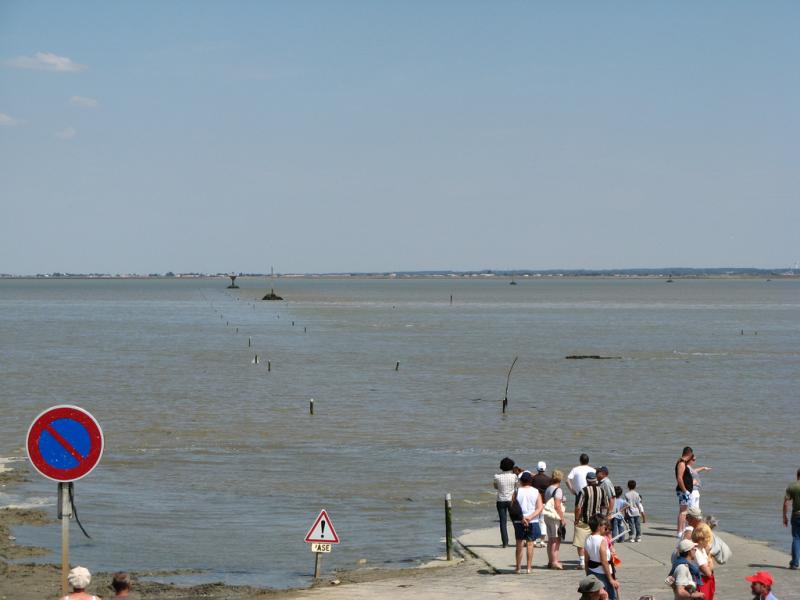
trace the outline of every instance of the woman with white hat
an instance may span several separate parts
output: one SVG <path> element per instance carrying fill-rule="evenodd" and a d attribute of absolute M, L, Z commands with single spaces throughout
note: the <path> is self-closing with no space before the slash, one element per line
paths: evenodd
<path fill-rule="evenodd" d="M 68 594 L 59 600 L 98 600 L 98 596 L 90 595 L 84 591 L 91 581 L 91 575 L 88 569 L 81 566 L 77 566 L 69 572 L 67 579 L 72 589 L 72 593 Z"/>

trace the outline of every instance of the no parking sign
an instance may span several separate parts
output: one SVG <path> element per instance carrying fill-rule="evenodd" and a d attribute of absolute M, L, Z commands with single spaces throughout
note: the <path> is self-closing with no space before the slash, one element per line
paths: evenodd
<path fill-rule="evenodd" d="M 104 441 L 102 431 L 98 422 L 89 412 L 79 407 L 70 405 L 58 405 L 50 408 L 41 413 L 32 423 L 27 433 L 26 448 L 29 459 L 36 470 L 49 479 L 60 482 L 72 482 L 82 478 L 94 469 L 102 456 Z"/>

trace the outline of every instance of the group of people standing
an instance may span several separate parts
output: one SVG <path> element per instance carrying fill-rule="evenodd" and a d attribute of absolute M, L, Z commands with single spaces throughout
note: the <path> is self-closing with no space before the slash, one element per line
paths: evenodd
<path fill-rule="evenodd" d="M 559 549 L 566 523 L 563 510 L 563 492 L 560 487 L 563 474 L 558 470 L 554 470 L 551 475 L 547 475 L 546 463 L 542 461 L 538 463 L 535 473 L 518 467 L 511 458 L 505 457 L 500 464 L 501 473 L 494 475 L 494 486 L 497 491 L 497 510 L 500 521 L 501 541 L 503 547 L 508 547 L 507 519 L 511 519 L 514 528 L 515 540 L 516 574 L 521 572 L 523 553 L 527 550 L 526 563 L 526 571 L 530 574 L 532 567 L 534 548 L 547 546 L 548 558 L 548 568 L 563 569 L 558 557 Z"/>
<path fill-rule="evenodd" d="M 578 551 L 579 567 L 600 580 L 610 600 L 615 600 L 618 584 L 615 574 L 613 543 L 619 541 L 641 541 L 641 520 L 645 518 L 644 508 L 634 480 L 629 481 L 627 493 L 610 481 L 608 467 L 596 468 L 590 465 L 588 455 L 582 454 L 576 467 L 571 470 L 565 481 L 568 489 L 574 496 L 575 531 L 572 544 Z M 548 476 L 544 461 L 538 462 L 535 474 L 516 465 L 512 459 L 505 457 L 500 464 L 500 472 L 494 476 L 502 546 L 508 547 L 507 519 L 511 518 L 515 535 L 515 573 L 521 573 L 523 553 L 527 549 L 526 572 L 531 573 L 534 547 L 547 545 L 548 568 L 560 570 L 564 568 L 559 558 L 560 545 L 566 536 L 565 512 L 567 505 L 561 483 L 565 476 L 557 468 Z M 622 524 L 628 522 L 627 528 Z"/>
<path fill-rule="evenodd" d="M 627 491 L 623 491 L 622 487 L 614 485 L 609 476 L 610 472 L 607 466 L 594 467 L 590 464 L 588 455 L 584 453 L 579 456 L 579 464 L 572 469 L 567 477 L 567 486 L 574 497 L 575 528 L 572 544 L 577 550 L 580 568 L 600 581 L 609 600 L 616 600 L 619 587 L 615 566 L 619 562 L 613 544 L 626 541 L 637 543 L 641 541 L 641 523 L 646 517 L 642 499 L 637 490 L 636 480 L 627 481 Z"/>
<path fill-rule="evenodd" d="M 548 476 L 546 463 L 539 461 L 535 472 L 518 467 L 511 458 L 505 457 L 500 464 L 500 473 L 494 475 L 502 547 L 508 547 L 507 519 L 512 519 L 515 538 L 515 572 L 520 574 L 526 549 L 526 572 L 531 573 L 534 548 L 547 546 L 549 569 L 564 569 L 559 557 L 560 544 L 566 537 L 565 513 L 567 504 L 561 484 L 563 479 L 574 500 L 574 532 L 572 544 L 576 549 L 580 568 L 587 575 L 578 590 L 586 599 L 617 600 L 619 585 L 616 574 L 617 559 L 614 544 L 621 542 L 640 542 L 642 538 L 641 524 L 647 519 L 635 479 L 627 481 L 626 490 L 613 484 L 607 466 L 593 467 L 586 453 L 580 455 L 579 462 L 566 477 L 557 468 Z M 676 494 L 678 502 L 677 543 L 671 559 L 671 567 L 668 578 L 676 599 L 714 600 L 716 588 L 715 567 L 730 559 L 730 548 L 712 531 L 717 522 L 713 518 L 705 519 L 700 508 L 700 474 L 711 469 L 707 466 L 698 466 L 694 451 L 687 445 L 675 465 Z M 797 482 L 787 488 L 783 506 L 783 525 L 792 528 L 792 556 L 789 569 L 797 569 L 800 561 L 800 470 L 797 471 Z M 747 579 L 755 597 L 761 600 L 774 600 L 771 590 L 772 578 L 768 572 L 760 571 Z"/>

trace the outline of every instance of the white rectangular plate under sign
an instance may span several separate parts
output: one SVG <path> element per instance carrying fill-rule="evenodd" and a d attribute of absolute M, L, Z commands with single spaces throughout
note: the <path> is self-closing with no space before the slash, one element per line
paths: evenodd
<path fill-rule="evenodd" d="M 332 544 L 328 543 L 312 543 L 311 548 L 312 546 L 312 552 L 319 553 L 330 553 L 332 550 Z"/>

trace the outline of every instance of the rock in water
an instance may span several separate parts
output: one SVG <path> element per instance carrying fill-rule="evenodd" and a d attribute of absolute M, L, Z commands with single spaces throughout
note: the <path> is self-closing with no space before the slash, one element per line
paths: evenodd
<path fill-rule="evenodd" d="M 262 300 L 269 301 L 279 300 L 283 300 L 283 298 L 279 296 L 274 293 L 274 289 L 271 289 L 270 292 L 263 297 Z"/>

